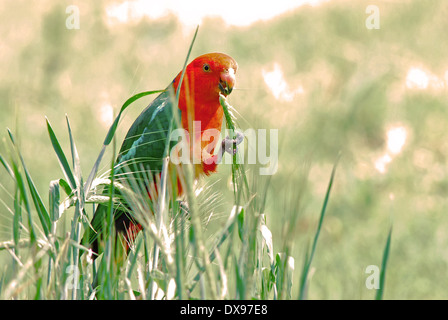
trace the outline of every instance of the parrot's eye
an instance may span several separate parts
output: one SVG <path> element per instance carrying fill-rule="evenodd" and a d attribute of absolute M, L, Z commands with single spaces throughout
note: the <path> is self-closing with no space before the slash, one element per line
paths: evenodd
<path fill-rule="evenodd" d="M 206 72 L 209 72 L 211 69 L 209 65 L 208 64 L 204 64 L 203 66 L 203 70 Z"/>

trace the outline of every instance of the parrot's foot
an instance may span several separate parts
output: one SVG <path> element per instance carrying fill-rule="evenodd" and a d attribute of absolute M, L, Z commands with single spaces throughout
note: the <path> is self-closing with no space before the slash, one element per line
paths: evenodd
<path fill-rule="evenodd" d="M 182 200 L 178 200 L 179 208 L 180 213 L 185 217 L 187 217 L 189 219 L 190 216 L 189 211 L 189 206 L 187 202 Z"/>
<path fill-rule="evenodd" d="M 236 131 L 235 133 L 236 135 L 235 139 L 231 139 L 228 135 L 222 142 L 222 153 L 223 155 L 225 151 L 231 155 L 235 155 L 236 154 L 238 150 L 237 146 L 244 140 L 244 135 L 240 132 Z"/>

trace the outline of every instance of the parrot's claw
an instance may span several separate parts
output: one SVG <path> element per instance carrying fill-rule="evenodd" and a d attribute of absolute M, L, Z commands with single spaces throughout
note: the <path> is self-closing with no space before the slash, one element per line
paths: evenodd
<path fill-rule="evenodd" d="M 179 207 L 180 211 L 184 217 L 188 218 L 189 220 L 190 216 L 190 212 L 188 203 L 186 201 L 178 200 Z"/>
<path fill-rule="evenodd" d="M 232 155 L 234 155 L 236 154 L 238 150 L 237 146 L 244 140 L 244 136 L 243 134 L 239 132 L 235 132 L 236 136 L 235 139 L 231 139 L 228 135 L 222 142 L 222 149 L 224 154 L 224 151 Z"/>

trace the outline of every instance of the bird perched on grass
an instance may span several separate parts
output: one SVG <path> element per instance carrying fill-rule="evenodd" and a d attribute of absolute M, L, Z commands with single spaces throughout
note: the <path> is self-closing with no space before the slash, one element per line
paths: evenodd
<path fill-rule="evenodd" d="M 226 146 L 239 144 L 243 139 L 240 135 L 234 140 L 227 137 L 222 143 L 218 154 L 213 154 L 218 141 L 215 134 L 213 138 L 203 136 L 207 132 L 220 133 L 223 119 L 223 110 L 219 101 L 219 94 L 226 96 L 230 94 L 235 84 L 235 76 L 238 66 L 234 58 L 222 53 L 210 53 L 199 56 L 186 66 L 182 84 L 181 83 L 182 71 L 178 74 L 172 82 L 139 116 L 132 125 L 124 140 L 115 163 L 115 173 L 117 177 L 128 172 L 144 172 L 154 177 L 160 175 L 167 149 L 172 150 L 174 143 L 167 146 L 167 142 L 173 128 L 173 119 L 178 113 L 181 126 L 187 134 L 191 152 L 190 157 L 193 161 L 195 178 L 215 172 L 219 161 L 225 151 L 231 153 L 235 150 Z M 128 247 L 142 227 L 133 216 L 129 207 L 125 203 L 118 207 L 114 208 L 113 217 L 117 234 L 121 234 L 123 239 L 122 244 Z M 108 206 L 104 204 L 99 204 L 91 222 L 91 227 L 85 233 L 82 240 L 83 244 L 89 246 L 95 254 L 100 254 L 102 250 L 101 240 L 105 238 L 105 222 L 107 215 Z M 180 87 L 178 105 L 176 111 L 174 94 Z M 182 194 L 182 183 L 178 180 L 178 195 Z M 200 146 L 200 149 L 193 149 L 193 145 Z M 144 186 L 149 190 L 151 186 Z"/>

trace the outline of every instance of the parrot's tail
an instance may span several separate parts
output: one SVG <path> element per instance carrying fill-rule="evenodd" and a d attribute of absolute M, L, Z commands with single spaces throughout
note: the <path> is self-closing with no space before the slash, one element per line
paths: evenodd
<path fill-rule="evenodd" d="M 123 210 L 115 209 L 113 213 L 113 218 L 115 225 L 115 230 L 116 234 L 114 248 L 116 253 L 123 252 L 127 255 L 131 246 L 142 227 L 136 220 Z M 95 260 L 104 250 L 103 240 L 108 236 L 106 224 L 108 206 L 99 204 L 90 225 L 93 227 L 86 230 L 80 243 L 92 250 L 92 259 Z"/>

